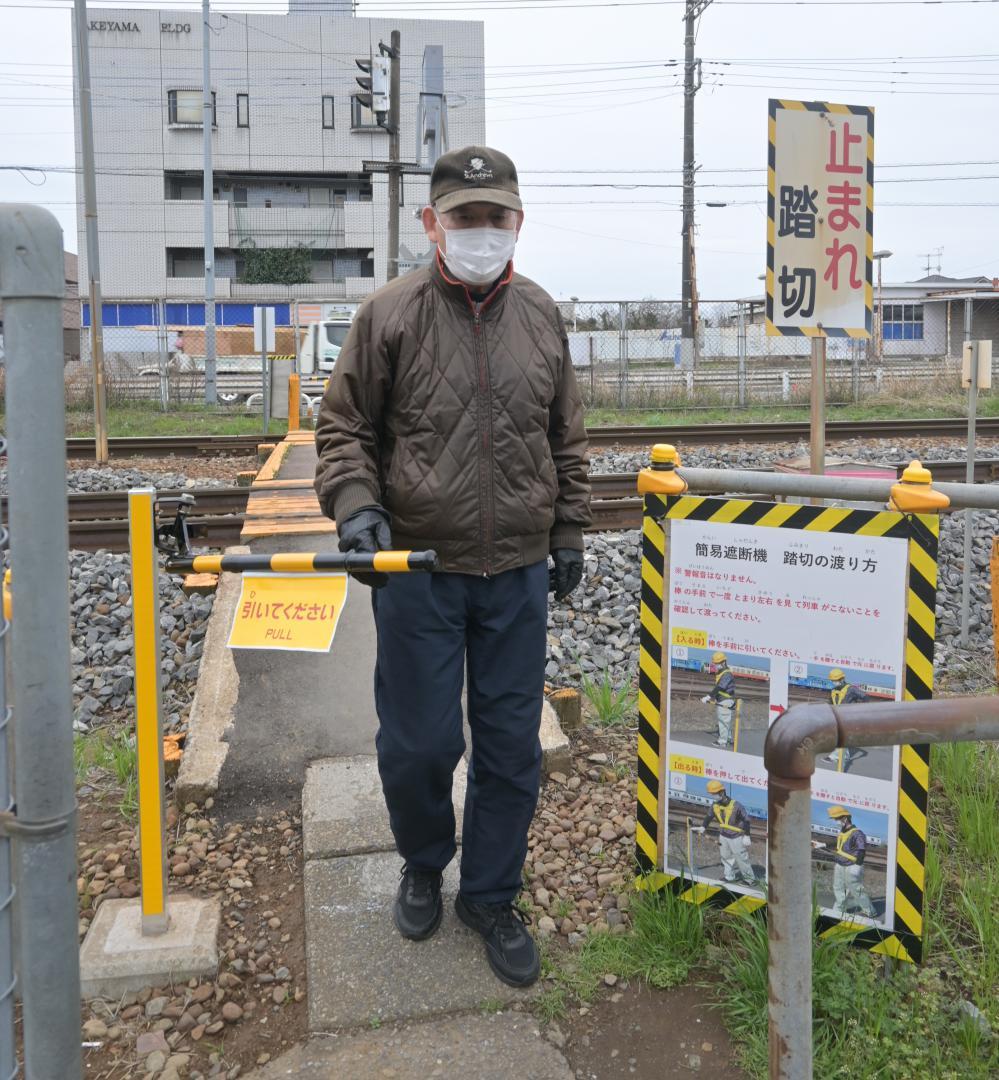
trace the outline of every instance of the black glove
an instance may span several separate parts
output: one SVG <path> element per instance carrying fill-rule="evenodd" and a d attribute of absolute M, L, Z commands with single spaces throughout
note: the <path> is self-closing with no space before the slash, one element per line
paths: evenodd
<path fill-rule="evenodd" d="M 392 541 L 388 515 L 382 508 L 373 505 L 356 511 L 343 522 L 337 522 L 340 552 L 374 553 L 380 550 L 392 550 Z M 380 588 L 388 583 L 388 575 L 380 573 L 355 572 L 351 574 L 360 582 L 374 588 Z"/>
<path fill-rule="evenodd" d="M 579 584 L 582 578 L 584 564 L 582 551 L 568 548 L 561 548 L 553 550 L 554 568 L 550 569 L 549 584 L 549 590 L 554 592 L 556 601 L 564 600 Z"/>

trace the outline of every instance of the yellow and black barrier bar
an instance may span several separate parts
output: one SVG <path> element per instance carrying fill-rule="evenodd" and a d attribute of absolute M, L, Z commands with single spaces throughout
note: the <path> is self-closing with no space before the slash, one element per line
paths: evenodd
<path fill-rule="evenodd" d="M 438 569 L 439 564 L 436 551 L 387 550 L 374 553 L 343 553 L 337 552 L 254 554 L 219 554 L 167 559 L 166 570 L 173 573 L 259 573 L 372 572 L 387 573 L 432 572 Z"/>
<path fill-rule="evenodd" d="M 804 505 L 693 495 L 665 496 L 646 490 L 644 495 L 640 657 L 636 860 L 644 875 L 639 887 L 675 889 L 688 902 L 718 904 L 735 913 L 765 908 L 765 896 L 734 894 L 716 884 L 693 883 L 665 867 L 663 837 L 668 754 L 666 739 L 663 670 L 669 654 L 663 647 L 668 628 L 665 605 L 668 587 L 669 520 L 691 520 L 853 535 L 902 538 L 908 541 L 907 623 L 905 649 L 904 699 L 917 700 L 932 698 L 939 515 Z M 893 929 L 887 930 L 821 915 L 817 924 L 822 937 L 848 931 L 872 952 L 919 963 L 922 953 L 929 762 L 928 745 L 901 748 Z"/>

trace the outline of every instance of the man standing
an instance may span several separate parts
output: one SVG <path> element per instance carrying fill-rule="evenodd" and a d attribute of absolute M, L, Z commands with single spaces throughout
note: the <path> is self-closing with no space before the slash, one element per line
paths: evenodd
<path fill-rule="evenodd" d="M 732 742 L 732 732 L 733 718 L 737 715 L 739 704 L 736 694 L 736 686 L 735 679 L 727 664 L 727 654 L 716 650 L 711 657 L 712 669 L 715 674 L 714 685 L 709 693 L 700 699 L 705 703 L 714 703 L 717 726 L 717 738 L 714 745 L 726 749 Z"/>
<path fill-rule="evenodd" d="M 875 910 L 863 882 L 863 868 L 866 852 L 866 836 L 863 831 L 853 824 L 849 811 L 843 806 L 832 806 L 826 811 L 829 817 L 840 824 L 840 830 L 833 845 L 812 840 L 813 848 L 829 850 L 834 861 L 833 886 L 836 910 L 845 915 L 850 908 L 859 907 L 862 913 L 870 918 L 875 918 Z"/>
<path fill-rule="evenodd" d="M 717 828 L 722 866 L 725 882 L 736 882 L 739 877 L 744 884 L 755 887 L 757 883 L 755 873 L 748 855 L 751 844 L 751 825 L 749 816 L 742 804 L 730 797 L 722 783 L 717 780 L 709 780 L 706 791 L 715 799 L 701 826 L 695 827 L 694 831 L 704 834 L 712 826 Z"/>
<path fill-rule="evenodd" d="M 870 697 L 855 685 L 848 683 L 844 671 L 838 668 L 833 668 L 829 673 L 829 677 L 833 685 L 830 694 L 831 704 L 840 705 L 865 702 L 871 701 Z M 860 755 L 860 751 L 855 748 L 845 747 L 835 751 L 826 756 L 825 761 L 838 765 L 839 771 L 848 771 L 853 760 Z"/>
<path fill-rule="evenodd" d="M 540 780 L 539 730 L 546 657 L 547 591 L 563 600 L 580 584 L 583 567 L 583 529 L 590 521 L 586 434 L 565 331 L 554 301 L 538 285 L 514 273 L 511 260 L 523 217 L 516 170 L 508 156 L 487 147 L 469 147 L 443 155 L 434 167 L 423 227 L 437 248 L 432 264 L 391 282 L 368 299 L 357 313 L 324 397 L 317 426 L 317 492 L 325 512 L 336 519 L 342 551 L 368 552 L 390 548 L 436 550 L 442 573 L 369 575 L 377 635 L 375 687 L 378 765 L 397 849 L 405 861 L 393 915 L 400 933 L 413 940 L 428 938 L 441 923 L 441 874 L 456 852 L 451 776 L 464 750 L 461 698 L 466 667 L 468 718 L 472 741 L 462 839 L 458 917 L 483 936 L 493 971 L 510 985 L 527 986 L 540 974 L 537 950 L 515 907 Z"/>

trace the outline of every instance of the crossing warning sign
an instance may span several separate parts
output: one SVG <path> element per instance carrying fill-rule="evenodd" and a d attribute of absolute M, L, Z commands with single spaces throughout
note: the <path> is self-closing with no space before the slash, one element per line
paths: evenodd
<path fill-rule="evenodd" d="M 872 324 L 873 198 L 874 113 L 871 107 L 771 99 L 769 105 L 766 332 L 770 335 L 869 338 Z"/>

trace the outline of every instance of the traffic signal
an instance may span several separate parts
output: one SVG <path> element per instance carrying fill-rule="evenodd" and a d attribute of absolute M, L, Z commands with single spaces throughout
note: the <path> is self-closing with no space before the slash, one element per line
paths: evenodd
<path fill-rule="evenodd" d="M 364 92 L 355 95 L 358 101 L 374 113 L 379 126 L 384 126 L 390 109 L 390 57 L 383 55 L 378 55 L 365 60 L 358 59 L 354 61 L 366 77 L 356 76 L 356 81 Z"/>

